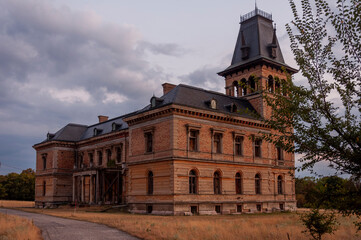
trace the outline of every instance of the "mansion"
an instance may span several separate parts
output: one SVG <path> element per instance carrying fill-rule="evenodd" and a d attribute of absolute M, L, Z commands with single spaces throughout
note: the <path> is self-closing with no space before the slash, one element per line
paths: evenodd
<path fill-rule="evenodd" d="M 62 204 L 113 204 L 124 206 L 132 213 L 175 215 L 208 214 L 231 214 L 291 210 L 296 208 L 294 170 L 295 156 L 262 139 L 262 134 L 275 132 L 262 121 L 270 117 L 271 111 L 264 99 L 264 94 L 282 94 L 282 81 L 298 71 L 285 63 L 277 38 L 271 15 L 256 8 L 255 10 L 241 17 L 240 29 L 231 64 L 228 68 L 218 73 L 225 81 L 225 94 L 182 84 L 176 85 L 163 83 L 163 96 L 150 98 L 150 103 L 142 109 L 111 119 L 106 116 L 99 116 L 99 122 L 90 126 L 70 123 L 52 135 L 48 133 L 44 141 L 33 146 L 36 151 L 36 191 L 35 201 L 37 207 L 55 207 Z"/>

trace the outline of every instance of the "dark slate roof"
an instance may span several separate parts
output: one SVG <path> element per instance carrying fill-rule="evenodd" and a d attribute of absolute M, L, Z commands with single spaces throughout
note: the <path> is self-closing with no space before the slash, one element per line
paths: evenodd
<path fill-rule="evenodd" d="M 82 125 L 70 123 L 55 133 L 53 137 L 51 137 L 51 140 L 68 141 L 79 141 L 84 133 L 86 131 L 87 127 L 86 125 Z"/>
<path fill-rule="evenodd" d="M 230 70 L 238 67 L 244 65 L 246 65 L 252 62 L 265 60 L 269 62 L 280 66 L 284 66 L 292 71 L 298 71 L 285 64 L 284 60 L 278 40 L 276 34 L 276 32 L 272 24 L 272 15 L 265 12 L 256 8 L 255 10 L 241 17 L 240 28 L 232 60 L 231 65 L 223 71 L 218 74 L 222 75 L 222 76 Z M 248 48 L 248 57 L 243 59 L 241 47 Z M 271 46 L 275 47 L 276 51 L 276 57 L 272 57 L 270 51 Z"/>
<path fill-rule="evenodd" d="M 117 130 L 117 131 L 121 130 L 129 128 L 128 127 L 127 123 L 122 120 L 125 116 L 119 116 L 121 117 L 114 118 L 101 123 L 98 123 L 88 127 L 87 128 L 83 135 L 82 135 L 80 140 L 84 140 L 90 138 L 94 136 L 94 129 L 96 128 L 102 132 L 98 135 L 101 135 L 106 134 L 112 132 L 112 126 L 114 122 L 120 126 Z"/>
<path fill-rule="evenodd" d="M 47 134 L 51 136 L 42 142 L 43 143 L 50 141 L 62 141 L 75 142 L 87 139 L 94 137 L 94 129 L 96 128 L 100 130 L 98 136 L 112 132 L 112 127 L 113 123 L 117 123 L 117 127 L 116 131 L 127 129 L 128 127 L 127 123 L 122 120 L 125 117 L 135 113 L 131 113 L 126 115 L 120 116 L 116 118 L 110 119 L 104 122 L 95 124 L 90 126 L 75 124 L 71 123 L 67 125 L 58 131 L 54 134 Z"/>
<path fill-rule="evenodd" d="M 176 104 L 185 106 L 217 112 L 235 115 L 258 120 L 259 116 L 248 100 L 240 98 L 230 96 L 216 92 L 206 90 L 188 85 L 180 84 L 173 89 L 169 92 L 158 99 L 163 101 L 158 101 L 158 105 L 156 107 L 152 108 L 150 104 L 138 112 L 139 113 L 147 111 L 167 105 L 172 104 Z M 217 103 L 217 109 L 211 109 L 209 103 L 211 99 L 215 99 Z M 237 112 L 231 112 L 230 109 L 231 104 L 234 104 L 237 108 Z"/>

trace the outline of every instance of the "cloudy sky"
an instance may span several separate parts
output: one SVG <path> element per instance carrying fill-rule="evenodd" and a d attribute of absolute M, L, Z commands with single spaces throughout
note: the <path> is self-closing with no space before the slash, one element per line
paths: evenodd
<path fill-rule="evenodd" d="M 253 10 L 255 4 L 254 0 L 231 0 L 223 1 L 207 0 L 188 1 L 160 0 L 147 1 L 113 0 L 100 1 L 95 0 L 0 0 L 0 173 L 17 172 L 27 168 L 35 168 L 35 151 L 31 146 L 43 140 L 48 132 L 54 133 L 69 122 L 89 125 L 96 123 L 98 115 L 106 115 L 112 118 L 138 109 L 146 105 L 153 94 L 161 96 L 161 84 L 165 82 L 190 84 L 204 88 L 224 92 L 224 81 L 216 73 L 227 67 L 230 63 L 239 28 L 239 16 Z M 287 0 L 257 0 L 258 8 L 273 14 L 273 19 L 277 25 L 277 33 L 286 63 L 297 68 L 290 51 L 288 38 L 284 25 L 291 21 L 292 14 Z"/>

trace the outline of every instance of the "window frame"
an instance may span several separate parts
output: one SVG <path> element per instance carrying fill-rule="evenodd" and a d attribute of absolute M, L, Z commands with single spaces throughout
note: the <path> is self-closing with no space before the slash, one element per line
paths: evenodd
<path fill-rule="evenodd" d="M 119 164 L 122 162 L 123 145 L 124 144 L 120 144 L 116 149 L 116 163 Z"/>
<path fill-rule="evenodd" d="M 199 134 L 199 130 L 191 129 L 189 131 L 189 137 L 188 135 L 189 141 L 189 151 L 195 152 L 199 151 L 198 142 L 199 142 L 198 138 Z M 191 135 L 194 134 L 194 136 Z"/>
<path fill-rule="evenodd" d="M 262 140 L 257 138 L 255 140 L 254 138 L 253 144 L 254 146 L 253 147 L 254 157 L 257 158 L 262 158 Z"/>
<path fill-rule="evenodd" d="M 147 176 L 147 195 L 153 195 L 154 193 L 154 176 L 153 171 L 148 171 Z"/>
<path fill-rule="evenodd" d="M 235 188 L 236 194 L 243 194 L 242 178 L 242 174 L 239 172 L 237 172 L 235 176 Z"/>
<path fill-rule="evenodd" d="M 97 152 L 98 158 L 98 166 L 102 166 L 103 164 L 103 151 L 102 150 L 98 150 Z"/>
<path fill-rule="evenodd" d="M 255 194 L 259 195 L 262 194 L 261 187 L 262 184 L 261 183 L 262 179 L 260 174 L 258 172 L 255 176 Z"/>
<path fill-rule="evenodd" d="M 148 153 L 153 153 L 154 151 L 154 128 L 149 129 L 144 131 L 145 148 L 145 153 L 150 154 Z"/>
<path fill-rule="evenodd" d="M 187 152 L 199 152 L 200 150 L 199 140 L 200 136 L 200 132 L 201 126 L 197 125 L 186 124 L 185 127 L 186 127 L 187 139 Z M 191 144 L 191 139 L 194 139 L 195 148 L 193 149 L 190 148 Z M 194 132 L 195 134 L 195 136 L 190 137 L 191 132 Z"/>
<path fill-rule="evenodd" d="M 213 182 L 214 194 L 218 195 L 222 194 L 222 179 L 220 171 L 219 172 L 218 170 L 214 172 L 213 177 Z"/>
<path fill-rule="evenodd" d="M 43 170 L 46 170 L 47 168 L 47 153 L 45 153 L 41 155 L 42 159 L 42 161 L 43 167 L 42 165 Z"/>
<path fill-rule="evenodd" d="M 47 181 L 43 180 L 43 189 L 42 196 L 46 196 L 46 182 Z"/>
<path fill-rule="evenodd" d="M 244 137 L 243 135 L 235 134 L 234 135 L 234 155 L 237 156 L 243 156 L 243 149 Z M 237 139 L 240 139 L 240 141 L 237 141 Z"/>
<path fill-rule="evenodd" d="M 284 194 L 283 187 L 284 183 L 283 185 L 283 179 L 282 175 L 278 175 L 277 180 L 277 194 L 280 195 Z"/>
<path fill-rule="evenodd" d="M 198 190 L 197 181 L 198 183 L 197 171 L 193 169 L 189 172 L 189 194 L 198 194 Z"/>

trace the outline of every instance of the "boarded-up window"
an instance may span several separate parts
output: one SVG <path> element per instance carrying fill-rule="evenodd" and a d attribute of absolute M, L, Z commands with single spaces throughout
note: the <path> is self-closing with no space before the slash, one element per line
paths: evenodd
<path fill-rule="evenodd" d="M 148 182 L 147 180 L 148 184 L 148 188 L 147 190 L 149 191 L 147 191 L 149 195 L 153 194 L 153 173 L 154 172 L 150 171 L 148 173 Z"/>
<path fill-rule="evenodd" d="M 241 175 L 240 173 L 236 173 L 235 179 L 236 193 L 237 194 L 242 194 L 242 180 Z"/>
<path fill-rule="evenodd" d="M 192 194 L 196 194 L 197 192 L 197 179 L 196 172 L 193 170 L 191 170 L 189 174 L 189 193 Z"/>
<path fill-rule="evenodd" d="M 189 133 L 189 150 L 192 151 L 198 151 L 198 132 L 200 131 L 196 130 L 190 130 Z"/>
<path fill-rule="evenodd" d="M 221 194 L 221 178 L 219 172 L 215 172 L 214 175 L 214 194 Z"/>
<path fill-rule="evenodd" d="M 261 178 L 259 174 L 256 174 L 255 177 L 255 193 L 257 194 L 261 194 Z"/>
<path fill-rule="evenodd" d="M 278 194 L 283 194 L 283 181 L 282 176 L 278 176 L 277 180 Z"/>

